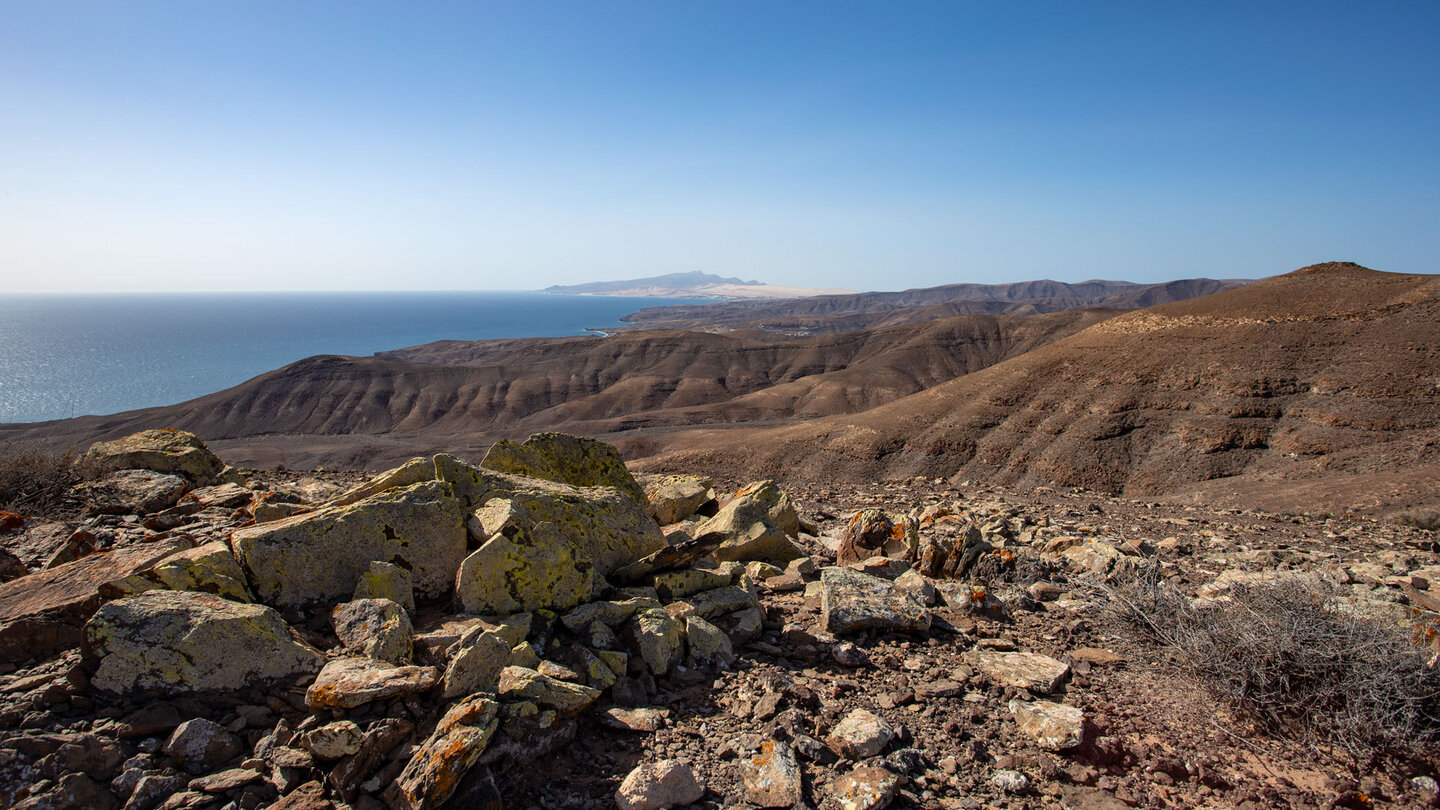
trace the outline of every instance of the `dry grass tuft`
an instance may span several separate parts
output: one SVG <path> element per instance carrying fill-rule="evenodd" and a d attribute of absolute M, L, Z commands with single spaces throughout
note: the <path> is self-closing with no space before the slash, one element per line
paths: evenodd
<path fill-rule="evenodd" d="M 89 473 L 74 451 L 55 452 L 32 446 L 24 447 L 9 445 L 0 449 L 0 510 L 17 513 L 29 517 L 57 517 L 69 509 L 68 499 L 71 488 L 89 477 Z"/>
<path fill-rule="evenodd" d="M 1440 531 L 1440 510 L 1430 510 L 1418 509 L 1392 516 L 1392 522 L 1398 525 L 1411 527 L 1429 531 Z"/>
<path fill-rule="evenodd" d="M 1305 741 L 1335 746 L 1361 757 L 1379 754 L 1419 754 L 1440 741 L 1440 671 L 1427 665 L 1427 654 L 1402 630 L 1345 613 L 1333 587 L 1316 579 L 1289 577 L 1259 584 L 1233 586 L 1228 599 L 1198 607 L 1162 578 L 1154 565 L 1124 585 L 1111 590 L 1113 617 L 1140 635 L 1176 651 L 1183 665 L 1211 690 L 1276 733 L 1293 735 Z"/>

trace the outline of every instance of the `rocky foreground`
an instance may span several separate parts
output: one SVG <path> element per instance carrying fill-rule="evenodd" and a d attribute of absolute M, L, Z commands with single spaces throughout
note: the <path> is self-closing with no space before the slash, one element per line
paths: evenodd
<path fill-rule="evenodd" d="M 1042 489 L 1023 493 L 921 480 L 823 490 L 677 476 L 635 478 L 608 445 L 554 433 L 496 445 L 478 466 L 448 455 L 420 458 L 378 476 L 231 470 L 188 433 L 151 431 L 93 447 L 86 462 L 106 474 L 76 491 L 87 513 L 69 522 L 0 515 L 0 804 L 26 808 L 126 808 L 745 807 L 1350 807 L 1438 805 L 1434 752 L 1379 758 L 1265 733 L 1248 718 L 1213 700 L 1166 651 L 1123 633 L 1109 615 L 1113 584 L 1150 569 L 1204 604 L 1243 584 L 1298 576 L 1331 583 L 1354 615 L 1432 640 L 1440 596 L 1440 552 L 1434 533 L 1345 516 L 1303 516 L 1165 506 Z"/>

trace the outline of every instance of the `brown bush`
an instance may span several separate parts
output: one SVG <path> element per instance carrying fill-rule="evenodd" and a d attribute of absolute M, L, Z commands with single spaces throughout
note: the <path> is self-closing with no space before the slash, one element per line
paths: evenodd
<path fill-rule="evenodd" d="M 74 506 L 69 497 L 71 488 L 89 477 L 86 467 L 74 451 L 50 451 L 36 446 L 22 447 L 9 445 L 0 449 L 0 510 L 12 512 L 29 517 L 56 517 L 73 510 Z"/>
<path fill-rule="evenodd" d="M 1407 526 L 1429 531 L 1440 531 L 1440 510 L 1428 510 L 1418 509 L 1392 516 L 1392 522 L 1398 525 Z"/>
<path fill-rule="evenodd" d="M 1440 740 L 1440 671 L 1427 665 L 1427 655 L 1403 630 L 1345 613 L 1333 587 L 1318 580 L 1294 576 L 1263 583 L 1232 586 L 1228 599 L 1198 607 L 1149 567 L 1125 585 L 1112 590 L 1112 616 L 1137 633 L 1176 652 L 1183 667 L 1198 677 L 1208 688 L 1273 731 L 1342 748 L 1356 755 L 1391 753 L 1419 754 Z"/>

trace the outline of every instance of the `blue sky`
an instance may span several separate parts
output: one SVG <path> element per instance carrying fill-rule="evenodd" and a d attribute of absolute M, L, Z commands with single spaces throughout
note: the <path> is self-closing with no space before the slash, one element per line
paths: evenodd
<path fill-rule="evenodd" d="M 878 289 L 1029 279 L 1259 277 L 1334 258 L 1400 272 L 1435 272 L 1440 238 L 1440 3 L 872 2 L 492 2 L 0 2 L 0 290 L 513 289 L 696 270 L 794 285 Z"/>

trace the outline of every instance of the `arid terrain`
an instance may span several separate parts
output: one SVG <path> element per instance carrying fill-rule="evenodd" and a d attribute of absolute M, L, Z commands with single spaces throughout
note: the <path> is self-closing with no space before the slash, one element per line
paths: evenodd
<path fill-rule="evenodd" d="M 173 406 L 33 425 L 0 425 L 0 441 L 73 447 L 152 426 L 193 430 L 241 465 L 376 469 L 422 452 L 481 453 L 498 438 L 554 429 L 602 437 L 646 470 L 706 469 L 742 477 L 858 482 L 916 475 L 1026 487 L 1042 484 L 1189 503 L 1380 514 L 1440 505 L 1434 485 L 1440 462 L 1440 284 L 1436 276 L 1381 273 L 1348 263 L 1330 263 L 1240 286 L 1204 280 L 1153 286 L 1011 285 L 984 294 L 1028 310 L 1194 297 L 1134 310 L 1072 308 L 1041 315 L 971 314 L 798 338 L 748 327 L 730 332 L 647 330 L 590 338 L 435 343 L 364 358 L 327 356 L 306 359 L 217 394 Z M 924 318 L 933 308 L 919 292 L 809 299 L 785 306 L 820 306 L 837 301 L 867 318 Z M 747 312 L 748 302 L 731 302 L 723 311 Z"/>

